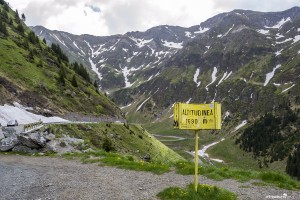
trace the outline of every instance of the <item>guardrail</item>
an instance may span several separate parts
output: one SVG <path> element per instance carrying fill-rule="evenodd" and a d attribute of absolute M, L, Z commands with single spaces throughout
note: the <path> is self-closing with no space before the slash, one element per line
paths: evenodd
<path fill-rule="evenodd" d="M 26 132 L 30 130 L 34 129 L 42 125 L 44 123 L 42 121 L 38 121 L 38 122 L 31 123 L 29 124 L 25 124 L 24 127 L 24 132 Z"/>

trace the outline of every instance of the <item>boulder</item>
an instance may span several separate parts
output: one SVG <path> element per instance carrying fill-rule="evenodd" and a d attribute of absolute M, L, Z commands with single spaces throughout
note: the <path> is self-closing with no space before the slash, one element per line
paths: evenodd
<path fill-rule="evenodd" d="M 0 140 L 4 139 L 5 137 L 1 129 L 0 130 Z"/>
<path fill-rule="evenodd" d="M 36 149 L 32 149 L 26 146 L 20 145 L 16 145 L 12 150 L 12 151 L 17 152 L 33 153 L 37 153 L 39 151 Z"/>
<path fill-rule="evenodd" d="M 47 141 L 50 141 L 55 139 L 56 137 L 54 134 L 50 133 L 51 134 L 46 134 L 45 137 Z"/>
<path fill-rule="evenodd" d="M 14 135 L 16 135 L 16 130 L 14 128 L 10 127 L 3 127 L 2 130 L 3 133 L 6 138 L 10 137 Z"/>
<path fill-rule="evenodd" d="M 46 139 L 41 133 L 35 132 L 30 134 L 29 133 L 29 137 L 33 142 L 41 147 L 44 147 L 46 143 L 47 140 Z"/>
<path fill-rule="evenodd" d="M 12 136 L 5 138 L 0 141 L 0 151 L 8 151 L 14 148 L 14 146 L 18 144 L 19 141 L 18 140 L 16 135 L 12 135 Z"/>
<path fill-rule="evenodd" d="M 16 138 L 18 138 L 19 142 L 20 145 L 29 147 L 30 148 L 35 149 L 40 148 L 40 145 L 39 145 L 30 138 L 30 136 L 24 135 L 20 135 Z"/>

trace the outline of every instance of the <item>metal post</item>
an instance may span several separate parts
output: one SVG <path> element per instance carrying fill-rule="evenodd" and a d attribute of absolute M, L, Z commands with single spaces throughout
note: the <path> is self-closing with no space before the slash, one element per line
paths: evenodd
<path fill-rule="evenodd" d="M 195 130 L 195 173 L 194 180 L 195 188 L 195 192 L 197 192 L 198 184 L 198 130 Z"/>

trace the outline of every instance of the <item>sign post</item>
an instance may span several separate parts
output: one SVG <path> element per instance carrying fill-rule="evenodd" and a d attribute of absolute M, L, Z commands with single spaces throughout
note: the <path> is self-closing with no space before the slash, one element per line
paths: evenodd
<path fill-rule="evenodd" d="M 197 193 L 198 185 L 198 130 L 212 130 L 221 129 L 221 104 L 216 102 L 208 104 L 194 104 L 174 103 L 174 120 L 173 127 L 176 129 L 191 130 L 195 130 L 195 174 L 194 178 L 195 190 Z"/>
<path fill-rule="evenodd" d="M 195 173 L 194 180 L 195 190 L 197 193 L 198 183 L 198 130 L 195 130 Z"/>

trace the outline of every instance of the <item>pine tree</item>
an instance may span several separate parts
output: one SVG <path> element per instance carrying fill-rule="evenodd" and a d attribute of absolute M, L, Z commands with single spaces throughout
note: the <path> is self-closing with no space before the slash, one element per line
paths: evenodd
<path fill-rule="evenodd" d="M 97 90 L 98 88 L 98 84 L 96 79 L 94 82 L 94 86 Z"/>
<path fill-rule="evenodd" d="M 74 74 L 72 78 L 72 81 L 71 82 L 74 87 L 78 87 L 78 85 L 75 74 Z"/>
<path fill-rule="evenodd" d="M 21 16 L 23 22 L 27 21 L 26 20 L 25 14 L 23 12 Z"/>
<path fill-rule="evenodd" d="M 59 77 L 58 81 L 64 86 L 65 86 L 65 81 L 66 75 L 64 70 L 63 67 L 61 67 L 59 73 Z"/>
<path fill-rule="evenodd" d="M 18 32 L 23 35 L 25 30 L 24 29 L 23 25 L 22 24 L 18 24 L 17 29 Z"/>
<path fill-rule="evenodd" d="M 0 32 L 4 34 L 4 36 L 7 36 L 8 34 L 7 27 L 6 29 L 6 24 L 4 22 L 0 22 Z"/>

